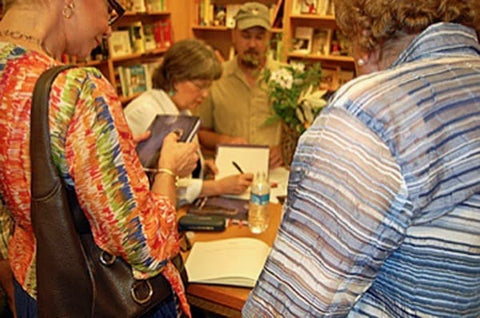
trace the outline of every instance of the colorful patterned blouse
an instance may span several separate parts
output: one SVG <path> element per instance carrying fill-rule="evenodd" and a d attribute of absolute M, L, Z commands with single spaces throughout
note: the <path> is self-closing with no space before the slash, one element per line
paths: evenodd
<path fill-rule="evenodd" d="M 260 278 L 243 310 L 244 317 L 480 317 L 480 46 L 474 30 L 455 24 L 440 23 L 431 26 L 418 36 L 387 70 L 359 77 L 343 86 L 307 132 L 301 137 L 290 172 L 288 202 L 278 235 Z"/>
<path fill-rule="evenodd" d="M 150 191 L 148 181 L 136 156 L 135 145 L 123 115 L 122 108 L 114 89 L 96 68 L 74 68 L 63 73 L 56 79 L 52 88 L 49 118 L 54 161 L 67 183 L 74 186 L 81 206 L 89 220 L 96 243 L 100 248 L 122 257 L 132 265 L 136 278 L 144 278 L 154 276 L 164 269 L 162 273 L 170 282 L 181 302 L 184 311 L 189 312 L 183 287 L 177 271 L 170 261 L 164 268 L 167 259 L 173 257 L 179 250 L 175 208 L 169 200 Z M 56 62 L 48 57 L 7 43 L 0 43 L 0 145 L 0 221 L 1 229 L 0 250 L 3 256 L 9 258 L 15 278 L 32 297 L 36 298 L 35 255 L 35 242 L 30 217 L 30 164 L 29 145 L 31 96 L 35 82 L 41 73 Z"/>

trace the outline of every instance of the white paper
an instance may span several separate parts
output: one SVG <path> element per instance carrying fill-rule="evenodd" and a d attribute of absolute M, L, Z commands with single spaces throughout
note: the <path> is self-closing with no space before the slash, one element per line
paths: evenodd
<path fill-rule="evenodd" d="M 215 162 L 218 169 L 218 173 L 215 177 L 215 179 L 220 179 L 231 175 L 235 175 L 240 173 L 233 163 L 235 161 L 244 173 L 251 173 L 255 176 L 256 173 L 262 173 L 268 174 L 269 158 L 269 146 L 251 145 L 243 145 L 221 144 L 217 146 L 217 152 Z M 249 200 L 250 196 L 250 189 L 247 189 L 243 194 L 237 195 L 223 195 L 226 197 Z"/>
<path fill-rule="evenodd" d="M 252 238 L 233 238 L 206 242 L 195 242 L 185 264 L 189 280 L 189 282 L 230 285 L 238 286 L 253 287 L 263 267 L 270 250 L 270 247 L 264 242 L 258 239 Z"/>

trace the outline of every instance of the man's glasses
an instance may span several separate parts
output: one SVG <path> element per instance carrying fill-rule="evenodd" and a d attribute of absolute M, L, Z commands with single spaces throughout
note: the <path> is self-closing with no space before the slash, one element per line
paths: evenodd
<path fill-rule="evenodd" d="M 109 18 L 108 23 L 110 26 L 120 18 L 125 12 L 125 10 L 120 3 L 115 0 L 107 0 Z"/>

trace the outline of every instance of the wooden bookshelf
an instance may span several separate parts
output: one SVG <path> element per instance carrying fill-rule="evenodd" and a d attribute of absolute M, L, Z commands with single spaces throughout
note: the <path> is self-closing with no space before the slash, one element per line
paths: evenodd
<path fill-rule="evenodd" d="M 279 61 L 286 62 L 293 60 L 300 60 L 306 63 L 317 62 L 321 63 L 323 67 L 347 70 L 354 72 L 354 61 L 352 57 L 336 51 L 332 54 L 318 54 L 318 52 L 311 52 L 304 54 L 294 52 L 293 43 L 295 36 L 295 29 L 298 27 L 305 27 L 312 28 L 316 31 L 324 29 L 330 30 L 334 36 L 337 27 L 334 15 L 330 11 L 326 14 L 308 13 L 297 12 L 301 0 L 266 0 L 261 2 L 269 6 L 282 6 L 274 9 L 275 14 L 281 14 L 281 28 L 272 28 L 273 37 L 276 34 L 281 36 L 280 44 L 281 50 Z M 199 6 L 199 1 L 206 1 L 204 0 L 189 0 L 189 6 L 191 9 L 187 15 L 191 25 L 189 37 L 195 37 L 203 40 L 221 51 L 222 55 L 227 57 L 231 49 L 231 30 L 227 26 L 201 25 L 198 24 Z M 210 0 L 210 4 L 218 5 L 235 4 L 244 4 L 247 0 Z M 325 0 L 327 7 L 332 0 Z"/>

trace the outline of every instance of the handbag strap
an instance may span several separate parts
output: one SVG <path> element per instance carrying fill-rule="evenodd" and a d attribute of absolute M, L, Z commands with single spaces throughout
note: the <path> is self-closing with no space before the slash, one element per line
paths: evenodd
<path fill-rule="evenodd" d="M 50 135 L 48 118 L 49 112 L 48 106 L 50 93 L 52 84 L 57 75 L 63 71 L 73 67 L 73 65 L 59 65 L 51 68 L 41 74 L 37 81 L 34 89 L 32 101 L 31 118 L 30 153 L 35 155 L 31 157 L 32 184 L 31 188 L 32 196 L 39 197 L 43 197 L 51 191 L 57 185 L 59 177 L 57 170 L 53 162 L 50 141 Z"/>
<path fill-rule="evenodd" d="M 54 67 L 44 72 L 36 82 L 32 99 L 31 118 L 30 150 L 31 166 L 31 218 L 36 240 L 37 305 L 39 317 L 50 317 L 53 311 L 59 317 L 67 316 L 73 312 L 83 312 L 90 307 L 94 297 L 89 270 L 84 260 L 84 249 L 75 228 L 70 207 L 70 202 L 67 198 L 68 194 L 64 186 L 64 181 L 60 177 L 53 161 L 50 140 L 49 119 L 49 97 L 52 84 L 57 75 L 63 71 L 74 66 L 63 65 Z M 72 287 L 79 292 L 75 295 L 71 294 Z M 66 286 L 64 282 L 68 276 L 70 286 Z"/>
<path fill-rule="evenodd" d="M 52 192 L 54 188 L 61 184 L 57 170 L 52 159 L 49 125 L 48 118 L 49 111 L 48 107 L 51 88 L 53 82 L 60 73 L 68 69 L 75 67 L 74 65 L 59 65 L 46 70 L 38 79 L 35 86 L 32 99 L 31 118 L 30 154 L 34 154 L 31 158 L 31 165 L 32 181 L 31 185 L 32 197 L 38 198 L 42 198 Z M 73 222 L 78 233 L 83 234 L 91 231 L 88 221 L 79 206 L 75 192 L 72 187 L 65 185 L 66 192 L 73 217 Z"/>

